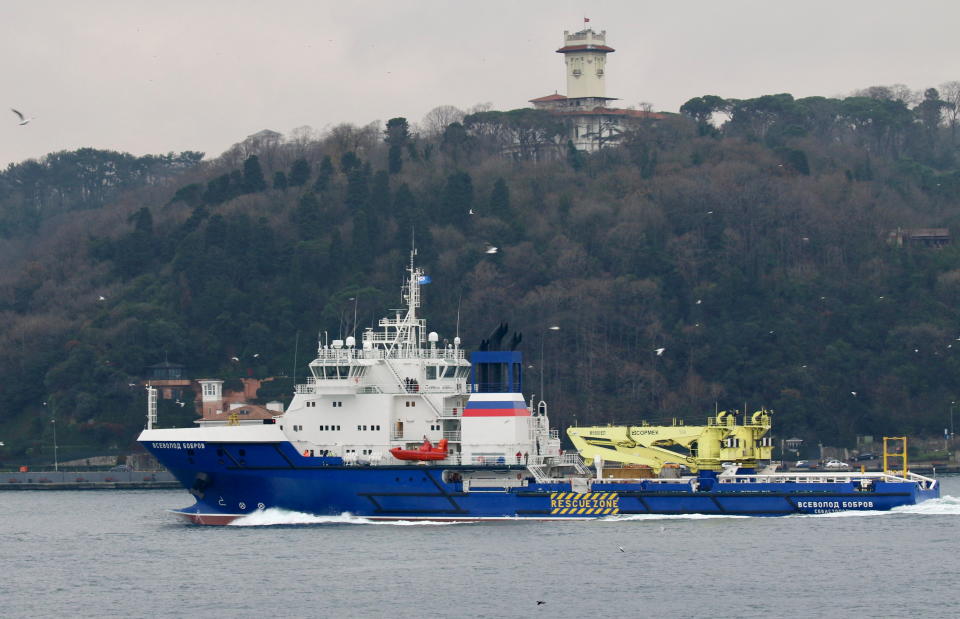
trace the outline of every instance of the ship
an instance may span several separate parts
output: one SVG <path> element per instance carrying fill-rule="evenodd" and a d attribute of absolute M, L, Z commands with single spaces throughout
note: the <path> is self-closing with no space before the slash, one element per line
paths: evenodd
<path fill-rule="evenodd" d="M 856 473 L 843 472 L 785 473 L 758 464 L 770 458 L 769 416 L 763 412 L 738 425 L 734 415 L 718 415 L 705 426 L 571 428 L 568 434 L 578 450 L 563 452 L 558 430 L 551 427 L 546 402 L 525 399 L 519 335 L 507 339 L 504 324 L 467 357 L 459 337 L 441 340 L 418 314 L 422 286 L 431 281 L 417 264 L 412 250 L 401 291 L 403 306 L 360 334 L 330 341 L 320 338 L 306 381 L 296 385 L 288 407 L 268 419 L 201 419 L 188 428 L 160 428 L 157 419 L 157 388 L 148 385 L 147 424 L 137 441 L 172 473 L 194 500 L 191 506 L 170 510 L 196 524 L 222 525 L 264 510 L 277 509 L 316 515 L 348 515 L 371 520 L 473 521 L 510 519 L 529 520 L 616 518 L 648 514 L 788 515 L 853 510 L 886 510 L 939 497 L 938 481 L 908 472 Z"/>

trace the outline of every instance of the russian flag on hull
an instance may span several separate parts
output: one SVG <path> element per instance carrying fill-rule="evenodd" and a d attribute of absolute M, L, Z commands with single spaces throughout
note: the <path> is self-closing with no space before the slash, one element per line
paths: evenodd
<path fill-rule="evenodd" d="M 515 417 L 530 416 L 530 412 L 527 407 L 522 394 L 518 393 L 475 393 L 470 396 L 463 413 L 463 417 Z"/>

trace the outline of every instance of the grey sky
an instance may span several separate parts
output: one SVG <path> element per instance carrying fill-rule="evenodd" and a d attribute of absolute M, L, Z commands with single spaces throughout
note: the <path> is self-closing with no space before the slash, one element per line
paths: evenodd
<path fill-rule="evenodd" d="M 481 2 L 403 1 L 222 1 L 140 0 L 67 2 L 0 0 L 0 105 L 37 117 L 29 126 L 18 126 L 14 114 L 0 108 L 0 166 L 59 150 L 90 146 L 140 154 L 199 149 L 212 158 L 251 133 L 267 128 L 285 133 L 304 124 L 320 129 L 343 122 L 361 124 L 402 115 L 418 123 L 431 108 L 446 103 L 462 108 L 489 101 L 497 110 L 525 107 L 528 99 L 566 89 L 560 48 L 563 29 L 578 30 L 585 15 L 596 30 L 607 30 L 608 44 L 618 50 L 607 61 L 607 91 L 624 106 L 650 101 L 656 110 L 676 111 L 686 99 L 705 94 L 744 98 L 779 92 L 832 96 L 871 85 L 903 83 L 917 90 L 960 78 L 960 3 L 953 0 L 845 0 L 793 2 L 745 0 L 667 2 L 661 1 L 487 0 Z"/>

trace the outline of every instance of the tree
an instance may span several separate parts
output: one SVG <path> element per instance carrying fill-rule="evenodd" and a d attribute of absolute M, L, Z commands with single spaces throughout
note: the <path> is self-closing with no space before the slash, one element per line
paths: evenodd
<path fill-rule="evenodd" d="M 461 123 L 465 115 L 463 111 L 451 105 L 442 105 L 432 109 L 426 114 L 421 122 L 423 130 L 427 137 L 434 138 L 441 136 L 449 125 L 453 123 Z"/>
<path fill-rule="evenodd" d="M 706 95 L 699 97 L 691 98 L 680 107 L 680 112 L 688 116 L 697 122 L 701 136 L 711 132 L 713 128 L 711 122 L 714 114 L 728 109 L 729 105 L 727 101 L 715 95 Z"/>
<path fill-rule="evenodd" d="M 282 171 L 276 171 L 274 175 L 273 184 L 273 189 L 283 191 L 288 188 L 288 182 L 286 174 Z"/>
<path fill-rule="evenodd" d="M 397 117 L 389 120 L 386 125 L 385 136 L 384 141 L 389 145 L 388 164 L 388 169 L 390 174 L 396 174 L 400 172 L 402 168 L 402 153 L 410 139 L 409 127 L 406 119 L 402 117 Z"/>
<path fill-rule="evenodd" d="M 289 177 L 289 185 L 292 187 L 299 187 L 305 185 L 309 179 L 311 174 L 310 164 L 303 158 L 298 158 L 292 165 Z"/>
<path fill-rule="evenodd" d="M 265 180 L 259 160 L 258 155 L 251 155 L 244 161 L 242 185 L 244 193 L 253 193 L 263 191 L 267 189 L 267 184 Z"/>
<path fill-rule="evenodd" d="M 469 137 L 463 125 L 459 122 L 453 122 L 446 127 L 443 131 L 441 145 L 441 151 L 449 155 L 455 164 L 458 162 L 461 154 L 467 150 L 469 141 Z"/>
<path fill-rule="evenodd" d="M 960 119 L 960 81 L 950 81 L 940 85 L 941 96 L 946 104 L 946 114 L 951 132 L 951 143 L 955 148 L 957 145 L 957 137 L 958 119 Z"/>
<path fill-rule="evenodd" d="M 509 215 L 511 211 L 509 189 L 503 177 L 498 177 L 491 191 L 489 202 L 490 213 L 495 216 L 503 218 Z"/>
<path fill-rule="evenodd" d="M 292 215 L 293 222 L 296 226 L 298 234 L 301 239 L 308 240 L 316 238 L 320 235 L 323 230 L 323 220 L 321 216 L 321 208 L 315 194 L 311 192 L 303 195 L 300 199 L 297 206 Z"/>
<path fill-rule="evenodd" d="M 331 158 L 328 155 L 323 158 L 319 167 L 317 178 L 314 183 L 313 188 L 315 192 L 325 192 L 329 187 L 330 181 L 334 173 L 334 169 Z"/>
<path fill-rule="evenodd" d="M 361 166 L 361 161 L 354 152 L 348 151 L 343 154 L 340 159 L 340 170 L 345 175 L 349 175 L 354 170 Z"/>
<path fill-rule="evenodd" d="M 442 196 L 440 217 L 442 221 L 460 224 L 465 224 L 469 219 L 469 213 L 473 206 L 473 185 L 471 175 L 464 171 L 458 171 L 448 175 Z"/>
<path fill-rule="evenodd" d="M 577 149 L 572 140 L 567 140 L 567 162 L 574 171 L 578 171 L 582 169 L 584 164 L 583 161 L 583 154 Z"/>

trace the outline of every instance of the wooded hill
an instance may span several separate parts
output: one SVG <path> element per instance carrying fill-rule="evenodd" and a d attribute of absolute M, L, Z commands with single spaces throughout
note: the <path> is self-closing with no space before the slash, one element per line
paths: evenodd
<path fill-rule="evenodd" d="M 50 461 L 54 415 L 62 458 L 128 448 L 145 421 L 143 389 L 136 386 L 148 366 L 165 360 L 185 364 L 191 377 L 281 376 L 262 397 L 289 396 L 294 357 L 301 380 L 320 331 L 333 339 L 368 326 L 400 302 L 399 293 L 414 229 L 419 260 L 434 282 L 424 288 L 424 312 L 431 328 L 452 341 L 458 323 L 466 348 L 473 348 L 503 321 L 523 335 L 527 394 L 543 391 L 556 424 L 683 420 L 700 424 L 714 409 L 773 408 L 776 434 L 850 445 L 856 434 L 941 434 L 960 391 L 960 247 L 890 243 L 891 230 L 943 227 L 960 233 L 960 164 L 955 91 L 917 96 L 879 87 L 842 99 L 772 95 L 742 101 L 698 96 L 673 115 L 643 122 L 627 133 L 620 144 L 591 155 L 569 149 L 557 118 L 535 110 L 461 112 L 438 107 L 417 130 L 402 118 L 363 127 L 340 125 L 320 136 L 303 131 L 287 139 L 268 131 L 252 136 L 215 160 L 203 162 L 197 153 L 140 158 L 86 148 L 13 165 L 0 175 L 0 399 L 0 458 L 5 462 Z M 165 401 L 159 414 L 165 424 L 188 424 L 190 410 Z"/>

